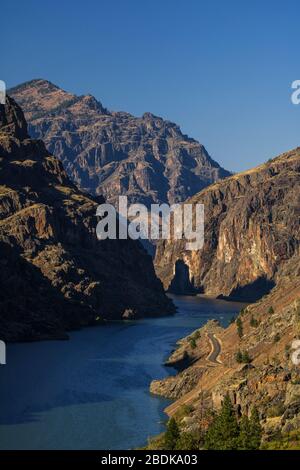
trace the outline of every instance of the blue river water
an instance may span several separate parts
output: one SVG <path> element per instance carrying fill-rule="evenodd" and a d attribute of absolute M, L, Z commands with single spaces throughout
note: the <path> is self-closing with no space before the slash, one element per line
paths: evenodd
<path fill-rule="evenodd" d="M 117 323 L 71 332 L 69 341 L 50 341 L 7 345 L 7 364 L 0 366 L 0 449 L 129 449 L 144 445 L 149 437 L 163 431 L 166 417 L 163 411 L 170 401 L 149 394 L 149 385 L 152 379 L 159 379 L 175 372 L 162 364 L 175 346 L 177 340 L 214 318 L 219 320 L 225 327 L 233 316 L 242 308 L 243 304 L 190 296 L 172 297 L 179 310 L 174 316 L 146 319 L 135 322 Z"/>

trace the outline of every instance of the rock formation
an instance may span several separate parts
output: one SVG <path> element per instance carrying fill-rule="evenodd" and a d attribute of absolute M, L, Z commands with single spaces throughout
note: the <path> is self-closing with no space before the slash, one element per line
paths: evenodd
<path fill-rule="evenodd" d="M 104 200 L 101 196 L 93 198 L 80 191 L 68 178 L 59 160 L 47 151 L 42 141 L 29 138 L 23 113 L 13 99 L 7 98 L 6 106 L 0 105 L 0 317 L 0 338 L 9 341 L 64 337 L 66 330 L 111 319 L 121 319 L 123 315 L 132 318 L 148 315 L 160 315 L 173 312 L 174 308 L 170 300 L 165 296 L 161 282 L 156 278 L 152 262 L 140 243 L 129 240 L 112 240 L 98 241 L 95 234 L 97 205 Z"/>
<path fill-rule="evenodd" d="M 231 177 L 204 190 L 187 201 L 193 204 L 203 203 L 205 207 L 205 241 L 203 249 L 189 252 L 185 248 L 185 240 L 159 242 L 156 254 L 156 269 L 166 288 L 181 292 L 194 290 L 217 296 L 225 296 L 259 300 L 243 309 L 233 323 L 223 330 L 217 322 L 211 322 L 179 342 L 178 348 L 167 362 L 181 371 L 177 375 L 151 382 L 151 392 L 177 400 L 165 410 L 171 417 L 178 412 L 181 417 L 181 428 L 186 432 L 197 432 L 206 428 L 203 423 L 211 410 L 219 408 L 228 392 L 238 415 L 249 414 L 256 405 L 263 426 L 265 442 L 276 439 L 280 433 L 284 436 L 291 432 L 299 432 L 300 421 L 299 366 L 292 358 L 295 353 L 298 361 L 300 354 L 300 347 L 296 351 L 294 341 L 300 337 L 300 254 L 299 249 L 300 227 L 300 147 L 278 157 L 252 170 Z"/>
<path fill-rule="evenodd" d="M 203 416 L 207 410 L 218 409 L 228 392 L 237 412 L 250 415 L 252 408 L 257 406 L 263 427 L 265 441 L 277 439 L 281 432 L 283 436 L 293 432 L 298 432 L 300 425 L 300 399 L 299 368 L 300 348 L 294 347 L 300 332 L 300 254 L 295 254 L 278 272 L 278 283 L 273 290 L 259 301 L 243 309 L 236 320 L 227 328 L 223 329 L 215 322 L 211 322 L 179 342 L 178 350 L 171 356 L 169 362 L 174 366 L 178 365 L 181 370 L 177 375 L 151 382 L 151 392 L 177 400 L 165 410 L 172 416 L 180 411 L 182 429 L 187 432 L 201 429 Z M 220 353 L 216 362 L 211 360 L 212 343 L 209 337 L 212 333 L 220 344 Z M 238 320 L 242 326 L 242 334 L 239 333 Z M 194 338 L 194 347 L 191 348 L 190 338 Z M 182 367 L 182 357 L 186 358 L 185 363 Z"/>
<path fill-rule="evenodd" d="M 215 296 L 228 296 L 245 300 L 256 300 L 269 291 L 277 283 L 279 270 L 295 255 L 299 253 L 300 231 L 300 147 L 278 157 L 254 169 L 231 177 L 210 186 L 186 201 L 193 204 L 203 203 L 205 212 L 204 247 L 197 251 L 186 251 L 186 240 L 166 240 L 158 243 L 155 261 L 156 271 L 166 289 L 180 293 L 196 291 Z"/>
<path fill-rule="evenodd" d="M 137 202 L 146 204 L 166 202 L 173 203 L 183 201 L 210 184 L 230 174 L 212 160 L 203 145 L 183 134 L 177 125 L 149 113 L 137 118 L 125 112 L 111 112 L 106 109 L 92 96 L 76 96 L 66 92 L 46 80 L 33 80 L 10 90 L 10 94 L 21 106 L 29 123 L 29 131 L 33 137 L 43 139 L 48 150 L 62 161 L 67 174 L 81 188 L 92 194 L 103 195 L 107 201 L 116 204 L 119 195 L 127 195 L 130 203 Z"/>

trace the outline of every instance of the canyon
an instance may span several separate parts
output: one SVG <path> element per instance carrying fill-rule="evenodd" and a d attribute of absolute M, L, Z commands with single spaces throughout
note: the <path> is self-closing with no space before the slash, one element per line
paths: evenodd
<path fill-rule="evenodd" d="M 300 335 L 300 147 L 288 151 L 255 168 L 232 176 L 212 161 L 202 145 L 182 134 L 178 126 L 149 114 L 137 119 L 127 113 L 110 112 L 91 96 L 74 96 L 43 80 L 33 80 L 12 90 L 12 94 L 24 107 L 31 135 L 38 138 L 44 136 L 47 149 L 42 141 L 30 138 L 22 111 L 12 98 L 0 110 L 0 244 L 4 256 L 1 260 L 0 328 L 3 338 L 10 341 L 66 337 L 66 330 L 103 323 L 107 320 L 132 319 L 174 312 L 175 308 L 163 289 L 174 294 L 188 294 L 242 301 L 248 303 L 226 328 L 213 319 L 180 341 L 165 365 L 177 368 L 177 374 L 151 382 L 150 392 L 174 400 L 166 409 L 167 415 L 176 417 L 183 432 L 192 433 L 205 429 L 208 413 L 219 408 L 228 392 L 238 415 L 250 413 L 254 405 L 258 407 L 266 444 L 277 435 L 298 432 L 300 425 L 300 394 L 297 364 L 292 361 L 293 343 Z M 174 203 L 203 204 L 205 209 L 204 244 L 203 249 L 187 250 L 185 239 L 160 240 L 157 244 L 154 264 L 140 243 L 129 240 L 96 240 L 96 206 L 106 200 L 116 206 L 118 195 L 127 195 L 130 202 L 140 202 L 147 205 L 164 202 Z"/>
<path fill-rule="evenodd" d="M 205 212 L 204 235 L 205 239 L 203 249 L 199 250 L 186 250 L 185 240 L 163 240 L 158 243 L 155 260 L 155 268 L 166 289 L 175 293 L 185 293 L 196 292 L 214 296 L 228 297 L 245 301 L 254 301 L 266 294 L 277 284 L 279 270 L 294 256 L 299 256 L 300 236 L 300 147 L 279 156 L 256 168 L 227 178 L 212 185 L 186 201 L 190 204 L 204 204 Z"/>
<path fill-rule="evenodd" d="M 66 330 L 77 328 L 84 325 L 99 324 L 111 319 L 138 318 L 143 316 L 169 314 L 174 312 L 175 308 L 164 292 L 162 284 L 155 275 L 152 260 L 140 243 L 132 240 L 110 240 L 98 241 L 95 232 L 97 222 L 96 208 L 103 200 L 102 196 L 92 197 L 81 191 L 70 181 L 60 161 L 47 151 L 43 142 L 29 137 L 25 118 L 21 109 L 12 98 L 7 97 L 6 104 L 0 106 L 0 238 L 1 258 L 0 280 L 1 284 L 0 303 L 0 323 L 1 339 L 7 341 L 24 341 L 54 338 L 66 338 Z"/>
<path fill-rule="evenodd" d="M 260 421 L 263 427 L 263 448 L 297 448 L 300 420 L 299 351 L 294 352 L 300 332 L 300 254 L 299 250 L 300 220 L 300 148 L 296 148 L 277 157 L 260 166 L 217 183 L 189 199 L 189 203 L 203 203 L 205 207 L 205 241 L 203 250 L 187 251 L 183 240 L 165 240 L 158 243 L 155 261 L 156 271 L 168 291 L 183 294 L 190 293 L 228 299 L 245 300 L 249 305 L 242 309 L 227 328 L 221 327 L 217 317 L 178 342 L 177 346 L 165 364 L 177 369 L 178 373 L 161 380 L 154 380 L 150 387 L 150 392 L 175 400 L 166 410 L 168 415 L 176 418 L 182 431 L 193 435 L 205 432 L 208 427 L 211 411 L 219 409 L 228 393 L 237 415 L 250 415 L 254 406 L 258 408 Z M 161 442 L 158 438 L 153 440 L 150 448 L 159 448 Z"/>
<path fill-rule="evenodd" d="M 166 408 L 167 415 L 176 417 L 183 432 L 194 433 L 206 431 L 210 410 L 218 410 L 228 392 L 238 416 L 245 414 L 249 416 L 254 406 L 258 408 L 263 431 L 264 443 L 266 447 L 276 439 L 280 440 L 283 436 L 288 436 L 289 445 L 296 446 L 297 436 L 300 425 L 300 400 L 299 365 L 292 359 L 294 354 L 293 343 L 300 335 L 300 268 L 299 257 L 294 256 L 280 272 L 278 284 L 270 293 L 258 301 L 243 308 L 227 328 L 222 328 L 217 320 L 211 321 L 178 342 L 177 347 L 166 363 L 178 370 L 177 375 L 161 380 L 154 380 L 150 387 L 151 393 L 173 399 L 173 403 Z"/>

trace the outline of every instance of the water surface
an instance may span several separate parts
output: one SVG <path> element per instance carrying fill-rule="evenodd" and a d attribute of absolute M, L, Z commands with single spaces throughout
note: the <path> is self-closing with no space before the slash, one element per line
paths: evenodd
<path fill-rule="evenodd" d="M 70 341 L 50 341 L 8 345 L 7 352 L 7 365 L 0 367 L 0 449 L 127 449 L 144 445 L 148 437 L 163 431 L 166 417 L 162 411 L 170 401 L 149 395 L 149 385 L 152 379 L 162 378 L 173 372 L 162 364 L 174 348 L 177 340 L 214 318 L 227 325 L 232 316 L 242 308 L 242 304 L 196 297 L 172 296 L 179 309 L 175 316 L 147 319 L 136 322 L 117 323 L 72 332 Z"/>

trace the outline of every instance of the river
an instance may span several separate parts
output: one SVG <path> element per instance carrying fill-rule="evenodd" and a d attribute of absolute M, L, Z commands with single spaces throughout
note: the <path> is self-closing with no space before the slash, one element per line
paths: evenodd
<path fill-rule="evenodd" d="M 179 310 L 174 316 L 146 319 L 135 322 L 117 323 L 71 332 L 69 341 L 53 341 L 13 344 L 7 346 L 7 364 L 0 366 L 0 449 L 129 449 L 144 445 L 149 437 L 163 431 L 166 418 L 163 412 L 169 401 L 149 394 L 149 385 L 152 379 L 162 378 L 174 372 L 162 364 L 175 346 L 176 341 L 206 323 L 208 319 L 217 318 L 223 326 L 228 324 L 232 316 L 242 308 L 243 304 L 197 297 L 181 296 L 171 296 Z"/>

